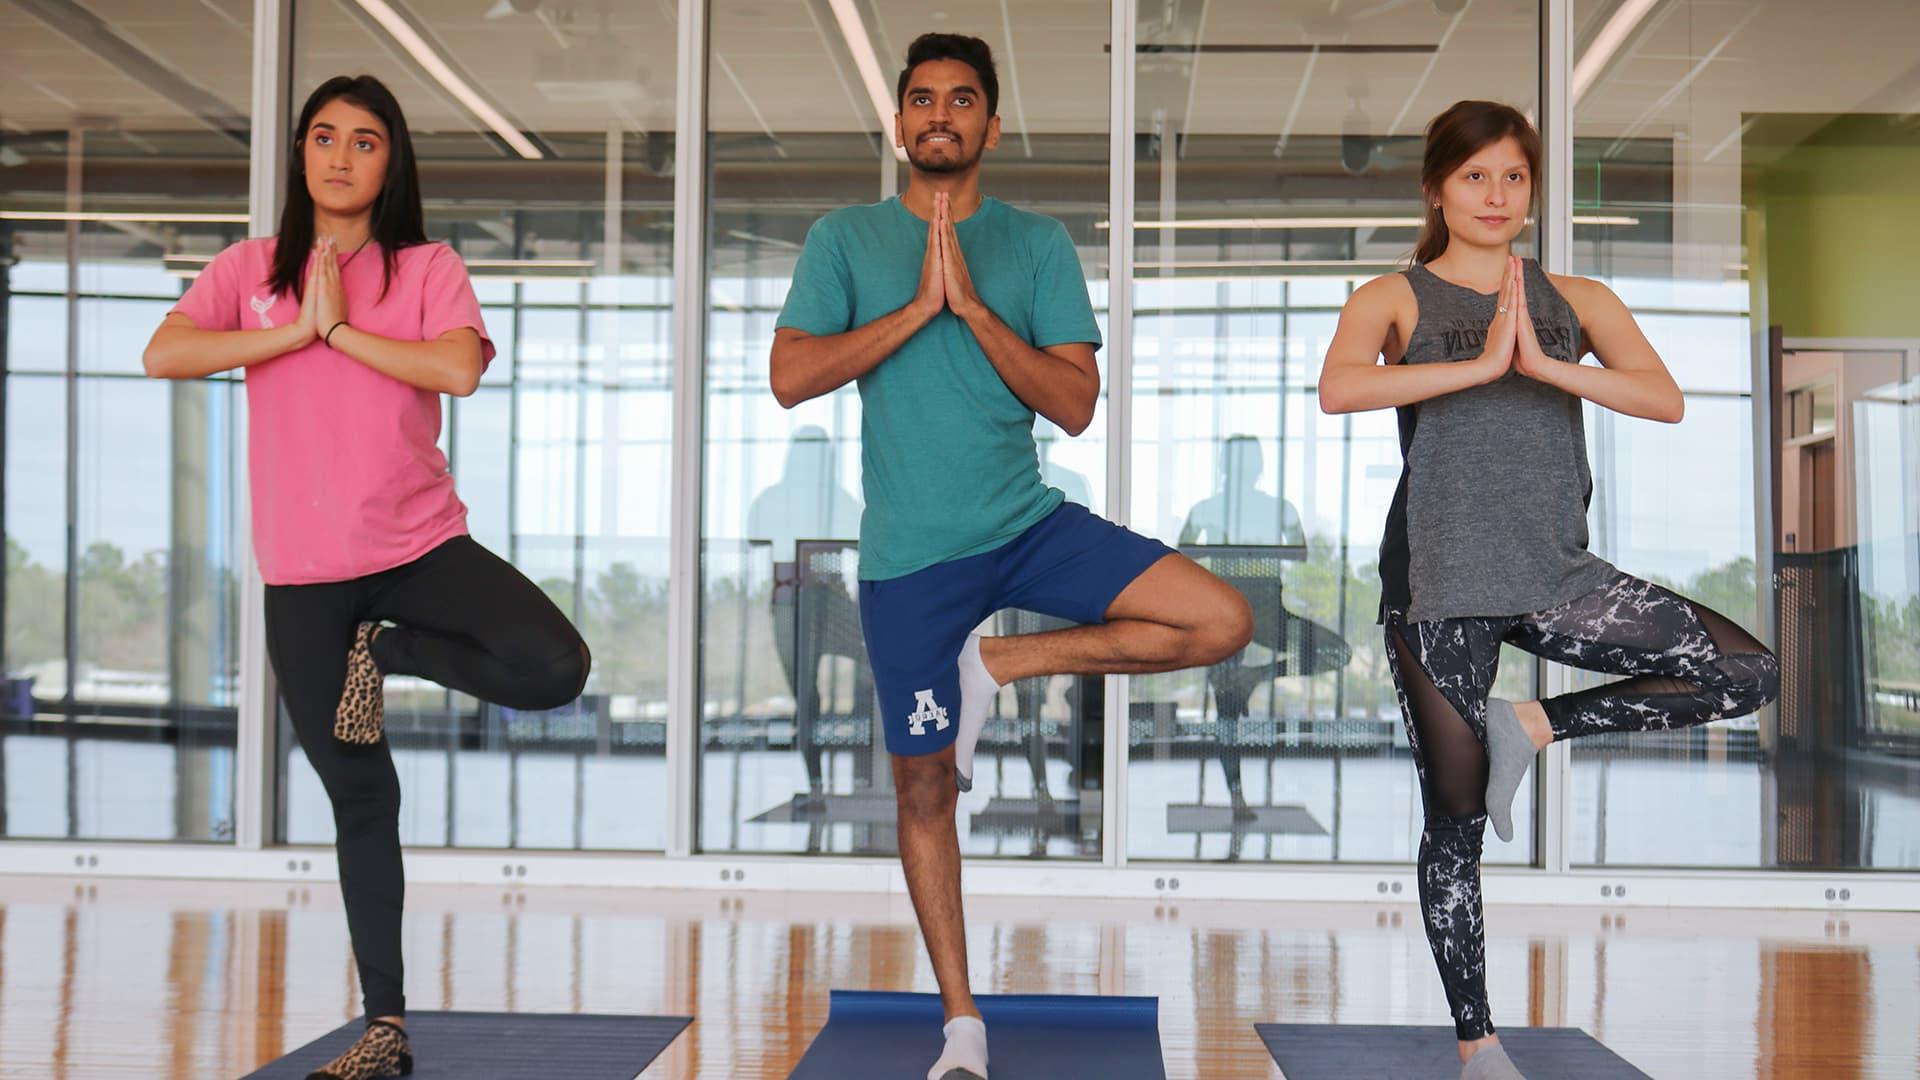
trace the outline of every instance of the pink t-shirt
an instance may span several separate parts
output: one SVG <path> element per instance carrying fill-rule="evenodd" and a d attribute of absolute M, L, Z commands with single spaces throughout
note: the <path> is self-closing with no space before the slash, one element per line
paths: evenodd
<path fill-rule="evenodd" d="M 318 341 L 247 369 L 250 484 L 254 545 L 263 579 L 272 586 L 347 581 L 411 562 L 448 539 L 467 533 L 466 508 L 456 495 L 445 456 L 437 446 L 441 423 L 440 396 L 389 377 Z M 444 244 L 432 243 L 401 249 L 384 299 L 381 249 L 371 244 L 353 257 L 339 255 L 350 325 L 362 331 L 400 341 L 430 341 L 455 328 L 470 327 L 482 337 L 483 362 L 494 356 L 466 270 L 458 254 Z M 235 244 L 213 259 L 174 308 L 201 329 L 227 331 L 288 325 L 299 317 L 299 304 L 291 294 L 273 295 L 267 286 L 276 239 L 259 237 Z"/>

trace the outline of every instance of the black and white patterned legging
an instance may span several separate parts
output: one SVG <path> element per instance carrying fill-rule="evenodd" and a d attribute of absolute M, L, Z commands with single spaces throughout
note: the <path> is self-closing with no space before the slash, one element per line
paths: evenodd
<path fill-rule="evenodd" d="M 1725 617 L 1659 586 L 1619 573 L 1599 589 L 1542 613 L 1515 617 L 1442 619 L 1408 624 L 1398 610 L 1386 613 L 1386 645 L 1422 789 L 1425 823 L 1418 859 L 1419 892 L 1426 929 L 1461 1041 L 1483 1038 L 1494 1032 L 1486 992 L 1480 868 L 1488 770 L 1485 709 L 1503 642 L 1559 663 L 1628 677 L 1620 681 L 1542 701 L 1555 740 L 1601 733 L 1676 729 L 1755 712 L 1778 694 L 1778 665 L 1773 653 Z"/>

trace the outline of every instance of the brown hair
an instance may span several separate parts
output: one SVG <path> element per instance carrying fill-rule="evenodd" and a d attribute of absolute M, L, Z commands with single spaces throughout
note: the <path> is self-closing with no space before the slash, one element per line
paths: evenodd
<path fill-rule="evenodd" d="M 1421 178 L 1424 220 L 1413 258 L 1416 263 L 1428 263 L 1442 255 L 1450 242 L 1443 211 L 1433 204 L 1446 178 L 1482 148 L 1505 137 L 1514 137 L 1526 159 L 1530 178 L 1537 177 L 1542 153 L 1540 136 L 1526 116 L 1507 104 L 1480 100 L 1460 100 L 1433 119 L 1427 127 Z"/>

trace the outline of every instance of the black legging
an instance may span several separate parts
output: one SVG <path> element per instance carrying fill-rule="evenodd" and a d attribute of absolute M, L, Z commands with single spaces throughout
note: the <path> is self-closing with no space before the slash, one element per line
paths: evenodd
<path fill-rule="evenodd" d="M 548 597 L 521 573 L 467 536 L 447 541 L 413 562 L 356 580 L 323 584 L 267 587 L 265 597 L 267 650 L 299 742 L 328 794 L 334 813 L 340 881 L 367 1017 L 404 1015 L 401 927 L 404 883 L 398 827 L 401 792 L 388 743 L 358 748 L 336 741 L 331 732 L 358 623 L 377 619 L 393 623 L 375 638 L 374 657 L 382 673 L 419 676 L 487 701 L 519 709 L 557 708 L 579 696 L 591 659 L 581 636 Z"/>
<path fill-rule="evenodd" d="M 1555 741 L 1591 734 L 1676 729 L 1754 712 L 1778 697 L 1777 660 L 1764 646 L 1725 617 L 1652 583 L 1619 573 L 1599 589 L 1545 612 L 1519 617 L 1443 619 L 1408 624 L 1397 610 L 1387 614 L 1386 643 L 1423 795 L 1425 822 L 1418 858 L 1419 892 L 1428 936 L 1461 1041 L 1484 1038 L 1494 1032 L 1486 994 L 1480 867 L 1488 774 L 1485 710 L 1503 642 L 1566 665 L 1627 676 L 1625 680 L 1541 701 Z"/>

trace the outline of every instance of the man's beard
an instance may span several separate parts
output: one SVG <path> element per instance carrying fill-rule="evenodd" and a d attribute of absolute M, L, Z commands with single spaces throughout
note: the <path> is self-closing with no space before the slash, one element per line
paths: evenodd
<path fill-rule="evenodd" d="M 908 158 L 911 165 L 920 172 L 938 175 L 952 174 L 966 171 L 978 164 L 982 153 L 977 149 L 970 156 L 961 153 L 950 156 L 934 157 L 917 152 L 917 148 L 908 150 Z M 959 146 L 964 149 L 966 143 Z"/>

